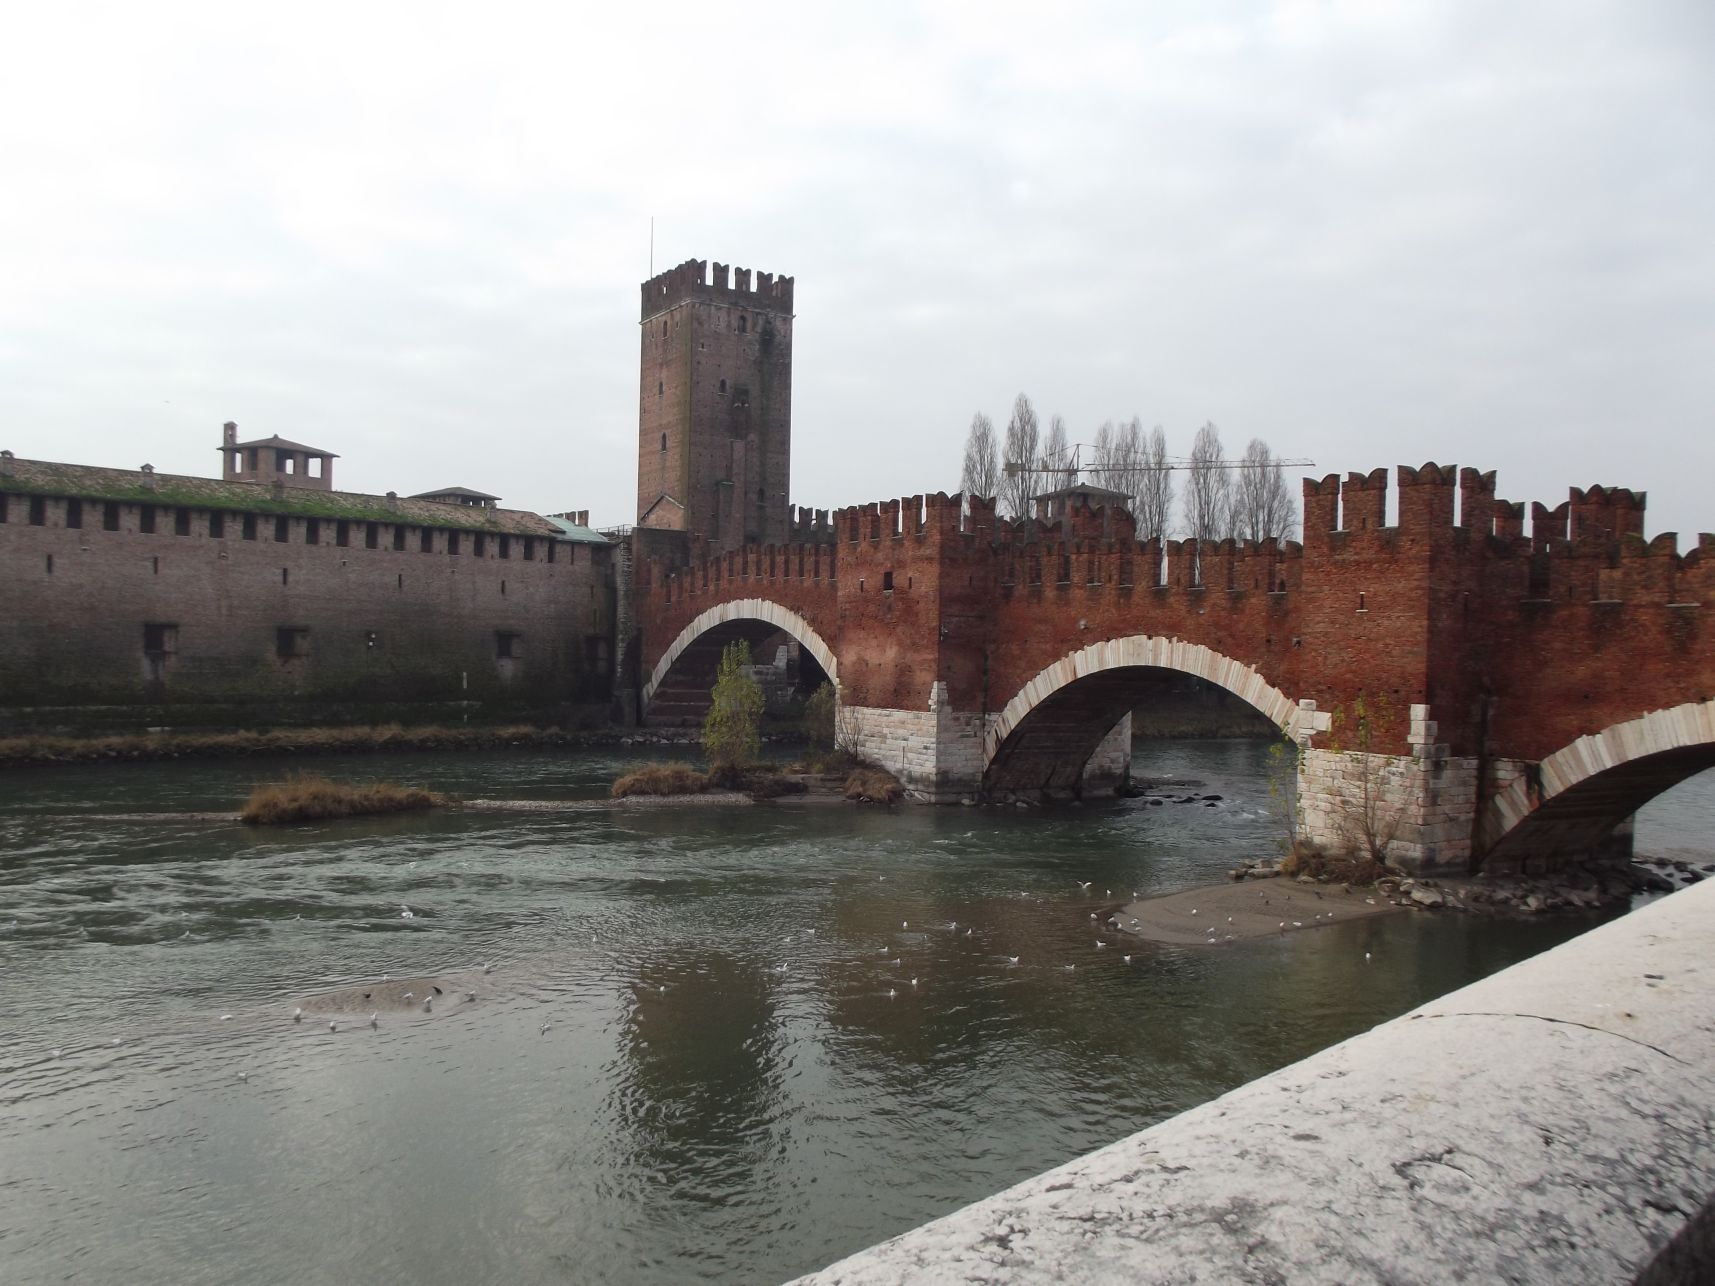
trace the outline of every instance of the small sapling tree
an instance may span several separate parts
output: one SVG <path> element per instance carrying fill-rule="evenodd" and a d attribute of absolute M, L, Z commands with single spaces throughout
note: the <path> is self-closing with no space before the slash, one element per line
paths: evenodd
<path fill-rule="evenodd" d="M 727 645 L 723 652 L 716 680 L 712 690 L 712 703 L 704 725 L 702 739 L 712 778 L 729 781 L 758 757 L 760 752 L 759 726 L 764 707 L 764 695 L 750 669 L 749 644 L 741 640 Z"/>
<path fill-rule="evenodd" d="M 829 751 L 834 747 L 837 706 L 837 693 L 832 683 L 824 681 L 804 704 L 803 723 L 805 733 L 813 747 Z"/>
<path fill-rule="evenodd" d="M 1397 771 L 1392 756 L 1376 752 L 1381 730 L 1391 724 L 1393 708 L 1385 694 L 1372 696 L 1360 691 L 1349 710 L 1342 708 L 1333 713 L 1330 729 L 1330 748 L 1347 759 L 1345 803 L 1345 838 L 1354 855 L 1366 858 L 1377 868 L 1385 867 L 1389 850 L 1403 822 L 1403 806 L 1396 797 L 1389 799 L 1388 781 Z"/>

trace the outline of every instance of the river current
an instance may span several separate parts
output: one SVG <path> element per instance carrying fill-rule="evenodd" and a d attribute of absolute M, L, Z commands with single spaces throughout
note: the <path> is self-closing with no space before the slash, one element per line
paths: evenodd
<path fill-rule="evenodd" d="M 1265 742 L 1188 740 L 1140 748 L 1136 775 L 1182 782 L 1143 799 L 1050 811 L 809 805 L 624 809 L 596 804 L 626 760 L 603 752 L 320 759 L 313 766 L 341 779 L 380 777 L 477 798 L 593 801 L 585 811 L 440 813 L 260 831 L 219 823 L 122 815 L 226 809 L 290 765 L 169 763 L 0 774 L 0 1281 L 168 1283 L 771 1282 L 809 1270 L 1184 1109 L 1590 927 L 1588 917 L 1509 922 L 1411 913 L 1219 947 L 1098 949 L 1090 912 L 1123 899 L 1217 882 L 1237 859 L 1275 851 Z M 1715 790 L 1699 780 L 1660 800 L 1639 822 L 1640 849 L 1697 849 L 1715 829 Z"/>

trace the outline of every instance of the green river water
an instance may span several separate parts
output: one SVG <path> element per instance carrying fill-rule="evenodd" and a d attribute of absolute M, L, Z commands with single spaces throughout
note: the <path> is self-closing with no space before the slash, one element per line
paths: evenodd
<path fill-rule="evenodd" d="M 1265 742 L 1155 742 L 1137 755 L 1138 775 L 1202 782 L 1143 799 L 1051 811 L 803 805 L 436 814 L 255 832 L 232 824 L 115 815 L 233 808 L 252 783 L 280 776 L 281 763 L 169 763 L 6 772 L 0 785 L 0 1281 L 168 1283 L 770 1282 L 804 1272 L 1186 1108 L 1588 928 L 1587 917 L 1521 923 L 1412 913 L 1215 947 L 1096 950 L 1089 912 L 1132 893 L 1164 893 L 1219 880 L 1235 859 L 1273 852 Z M 384 777 L 476 798 L 599 800 L 626 759 L 612 753 L 525 753 L 316 760 L 336 778 Z M 1711 834 L 1710 790 L 1693 782 L 1639 826 L 1661 848 Z M 430 974 L 446 991 L 429 1014 L 390 993 Z"/>

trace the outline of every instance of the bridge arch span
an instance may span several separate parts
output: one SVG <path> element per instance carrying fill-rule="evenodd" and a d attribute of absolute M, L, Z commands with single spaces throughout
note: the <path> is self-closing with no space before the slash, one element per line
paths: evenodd
<path fill-rule="evenodd" d="M 984 782 L 987 792 L 1073 789 L 1087 761 L 1144 689 L 1150 672 L 1172 671 L 1200 678 L 1239 697 L 1288 736 L 1298 737 L 1327 727 L 1327 716 L 1293 700 L 1251 666 L 1199 644 L 1162 636 L 1132 635 L 1092 644 L 1069 654 L 1041 670 L 1018 691 L 984 731 Z"/>
<path fill-rule="evenodd" d="M 643 705 L 646 710 L 656 691 L 675 663 L 699 638 L 725 625 L 746 622 L 760 622 L 789 634 L 809 652 L 834 684 L 838 687 L 838 663 L 832 648 L 803 616 L 768 599 L 746 598 L 720 603 L 702 612 L 683 628 L 657 661 L 643 689 Z"/>
<path fill-rule="evenodd" d="M 1538 858 L 1552 863 L 1570 853 L 1595 851 L 1616 828 L 1653 797 L 1715 764 L 1715 701 L 1701 701 L 1660 709 L 1581 737 L 1534 765 L 1513 766 L 1510 782 L 1486 801 L 1476 829 L 1481 864 L 1492 869 L 1523 866 Z"/>

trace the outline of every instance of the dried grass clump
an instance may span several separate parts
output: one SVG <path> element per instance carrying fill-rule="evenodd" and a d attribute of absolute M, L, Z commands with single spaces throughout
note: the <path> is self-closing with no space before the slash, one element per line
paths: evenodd
<path fill-rule="evenodd" d="M 823 776 L 847 775 L 864 765 L 862 760 L 847 750 L 834 749 L 830 750 L 812 750 L 788 768 L 790 772 Z"/>
<path fill-rule="evenodd" d="M 902 785 L 896 777 L 886 770 L 866 765 L 851 773 L 847 780 L 844 793 L 847 799 L 856 801 L 891 805 L 903 798 L 904 793 Z"/>
<path fill-rule="evenodd" d="M 340 784 L 320 775 L 296 775 L 280 783 L 255 788 L 239 813 L 242 821 L 252 825 L 279 825 L 297 822 L 425 810 L 445 803 L 443 796 L 418 788 L 402 787 L 380 782 L 355 786 Z"/>
<path fill-rule="evenodd" d="M 664 796 L 698 794 L 704 793 L 710 784 L 708 776 L 684 763 L 656 763 L 646 765 L 622 776 L 613 783 L 610 794 L 614 798 L 622 798 L 633 795 Z"/>
<path fill-rule="evenodd" d="M 1386 873 L 1382 864 L 1365 853 L 1332 853 L 1310 844 L 1300 843 L 1279 862 L 1279 874 L 1286 878 L 1309 877 L 1320 882 L 1332 882 L 1365 885 L 1372 884 Z"/>

